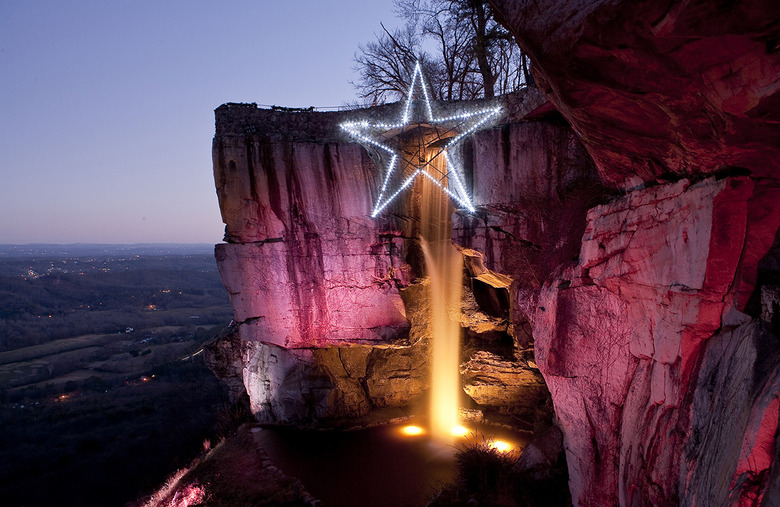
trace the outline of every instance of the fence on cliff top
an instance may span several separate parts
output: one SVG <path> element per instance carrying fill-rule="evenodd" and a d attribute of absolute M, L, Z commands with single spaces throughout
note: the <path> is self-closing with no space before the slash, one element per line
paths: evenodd
<path fill-rule="evenodd" d="M 257 108 L 270 109 L 275 111 L 294 112 L 312 112 L 317 111 L 321 112 L 336 111 L 343 111 L 366 108 L 371 106 L 367 105 L 360 105 L 356 104 L 352 105 L 330 106 L 311 106 L 303 108 L 293 107 L 289 107 L 265 104 L 256 104 Z"/>
<path fill-rule="evenodd" d="M 290 107 L 266 104 L 255 104 L 258 108 L 274 110 L 274 111 L 295 112 L 313 112 L 317 111 L 322 112 L 341 111 L 345 111 L 368 108 L 384 104 L 352 104 L 336 106 L 312 106 L 300 108 L 296 107 Z M 457 100 L 452 101 L 444 101 L 447 102 L 461 102 Z M 520 88 L 523 89 L 527 88 L 527 85 Z"/>

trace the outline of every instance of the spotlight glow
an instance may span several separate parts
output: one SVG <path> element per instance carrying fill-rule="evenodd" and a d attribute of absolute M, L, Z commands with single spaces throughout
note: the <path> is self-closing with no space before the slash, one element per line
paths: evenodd
<path fill-rule="evenodd" d="M 513 446 L 509 443 L 505 441 L 501 440 L 491 440 L 488 445 L 491 448 L 503 453 L 513 450 Z"/>
<path fill-rule="evenodd" d="M 463 179 L 449 152 L 468 136 L 484 126 L 489 121 L 499 116 L 502 111 L 500 107 L 491 107 L 445 117 L 435 117 L 419 61 L 417 62 L 399 123 L 371 122 L 364 120 L 341 123 L 341 128 L 360 143 L 387 153 L 391 156 L 390 160 L 385 162 L 383 184 L 371 215 L 374 218 L 420 175 L 428 177 L 460 207 L 475 212 L 471 198 L 463 183 Z M 382 141 L 389 131 L 400 129 L 403 133 L 408 125 L 421 125 L 424 120 L 420 118 L 412 119 L 412 101 L 416 84 L 422 91 L 425 107 L 425 123 L 432 125 L 438 125 L 447 131 L 444 135 L 456 133 L 442 145 L 432 148 L 435 152 L 431 158 L 423 163 L 406 159 L 395 149 Z M 388 191 L 389 182 L 398 165 L 398 158 L 403 159 L 414 171 L 411 176 Z M 432 160 L 443 154 L 446 160 L 446 174 L 439 178 L 430 172 Z M 449 180 L 454 180 L 456 184 L 450 185 Z M 446 186 L 440 182 L 446 180 Z M 444 140 L 443 135 L 437 140 Z"/>
<path fill-rule="evenodd" d="M 464 437 L 472 431 L 464 426 L 458 425 L 451 428 L 451 432 L 453 436 L 458 437 Z"/>
<path fill-rule="evenodd" d="M 407 436 L 417 436 L 421 435 L 425 432 L 421 427 L 413 425 L 403 426 L 400 431 L 402 435 Z"/>

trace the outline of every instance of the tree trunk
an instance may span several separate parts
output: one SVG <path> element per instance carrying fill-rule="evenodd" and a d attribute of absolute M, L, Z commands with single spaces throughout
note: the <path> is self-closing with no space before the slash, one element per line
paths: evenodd
<path fill-rule="evenodd" d="M 526 86 L 536 86 L 535 80 L 529 69 L 529 57 L 524 54 L 521 57 L 522 66 L 522 70 Z"/>
<path fill-rule="evenodd" d="M 488 49 L 487 31 L 487 23 L 485 7 L 482 0 L 472 0 L 472 4 L 474 8 L 475 24 L 476 31 L 474 49 L 480 73 L 483 79 L 484 95 L 485 99 L 494 97 L 494 87 L 496 79 L 490 64 L 487 53 Z"/>

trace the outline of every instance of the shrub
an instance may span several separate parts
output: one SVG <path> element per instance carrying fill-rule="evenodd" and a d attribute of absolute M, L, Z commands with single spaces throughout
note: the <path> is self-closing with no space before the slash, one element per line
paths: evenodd
<path fill-rule="evenodd" d="M 475 436 L 475 439 L 459 446 L 456 453 L 457 476 L 455 482 L 444 489 L 429 503 L 430 507 L 488 505 L 498 507 L 512 507 L 520 505 L 516 500 L 516 496 L 513 472 L 513 468 L 519 456 L 516 452 L 503 452 L 491 447 L 492 440 L 483 438 L 480 442 Z"/>
<path fill-rule="evenodd" d="M 481 441 L 475 440 L 459 447 L 456 453 L 457 476 L 454 483 L 446 487 L 430 502 L 428 507 L 462 506 L 521 507 L 571 507 L 571 500 L 568 489 L 568 476 L 564 462 L 558 464 L 551 470 L 552 476 L 542 480 L 534 478 L 515 469 L 520 453 L 516 452 L 502 452 L 492 446 L 492 441 L 486 438 Z"/>

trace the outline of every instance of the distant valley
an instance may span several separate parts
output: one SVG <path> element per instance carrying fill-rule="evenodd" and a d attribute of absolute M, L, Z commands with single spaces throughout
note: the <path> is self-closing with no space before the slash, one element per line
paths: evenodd
<path fill-rule="evenodd" d="M 226 402 L 222 388 L 202 362 L 201 347 L 229 324 L 233 313 L 214 262 L 213 245 L 40 245 L 0 245 L 0 424 L 4 428 L 0 440 L 0 489 L 10 504 L 44 504 L 57 497 L 61 505 L 121 505 L 156 487 L 177 467 L 193 457 L 204 439 L 213 434 L 219 410 Z"/>

